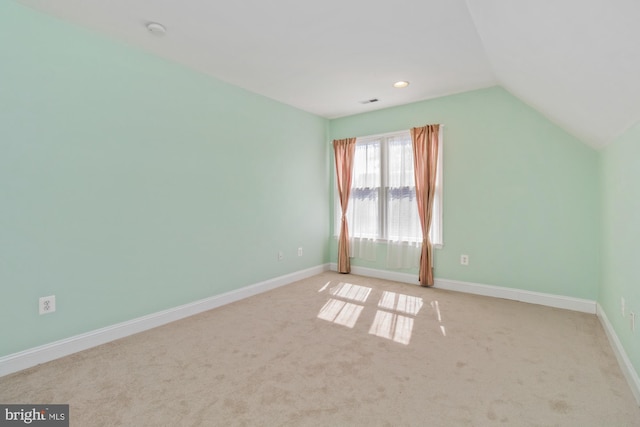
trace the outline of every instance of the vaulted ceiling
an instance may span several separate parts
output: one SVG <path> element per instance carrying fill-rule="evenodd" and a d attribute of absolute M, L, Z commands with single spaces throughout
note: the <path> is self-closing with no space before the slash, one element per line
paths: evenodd
<path fill-rule="evenodd" d="M 640 119 L 640 0 L 396 0 L 392 1 L 344 0 L 303 1 L 297 0 L 239 0 L 235 1 L 183 0 L 17 0 L 22 4 L 121 40 L 243 88 L 324 117 L 334 118 L 495 85 L 500 85 L 574 135 L 594 147 L 604 146 Z M 145 29 L 148 22 L 158 22 L 166 28 L 166 34 L 158 36 Z M 392 88 L 392 82 L 406 80 L 412 84 L 405 89 Z M 362 100 L 379 99 L 376 103 L 362 104 Z"/>

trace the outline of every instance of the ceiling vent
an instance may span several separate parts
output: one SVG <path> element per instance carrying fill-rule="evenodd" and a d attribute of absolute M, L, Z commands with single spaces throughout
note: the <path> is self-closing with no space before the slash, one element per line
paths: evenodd
<path fill-rule="evenodd" d="M 377 102 L 380 100 L 376 98 L 372 98 L 372 99 L 361 101 L 359 102 L 362 104 L 367 104 Z"/>

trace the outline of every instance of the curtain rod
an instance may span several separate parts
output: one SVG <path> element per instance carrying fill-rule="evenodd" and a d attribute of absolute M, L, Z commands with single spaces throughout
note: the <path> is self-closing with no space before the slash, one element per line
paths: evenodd
<path fill-rule="evenodd" d="M 362 136 L 356 136 L 356 138 L 363 139 L 377 137 L 384 137 L 396 134 L 403 132 L 410 132 L 410 127 L 409 129 L 405 129 L 394 131 L 379 134 L 375 134 Z M 442 128 L 446 126 L 443 124 L 439 124 L 441 129 Z M 330 140 L 328 144 L 332 144 L 334 140 Z M 341 139 L 345 139 L 343 138 L 338 138 Z"/>

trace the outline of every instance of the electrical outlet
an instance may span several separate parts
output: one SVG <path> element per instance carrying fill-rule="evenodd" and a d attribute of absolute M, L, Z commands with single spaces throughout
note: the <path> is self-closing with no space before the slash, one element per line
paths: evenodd
<path fill-rule="evenodd" d="M 303 248 L 301 247 L 299 247 L 297 253 L 297 254 L 300 258 L 303 254 Z"/>
<path fill-rule="evenodd" d="M 460 264 L 465 266 L 469 265 L 469 256 L 464 254 L 460 256 Z"/>
<path fill-rule="evenodd" d="M 278 254 L 278 261 L 282 261 L 284 258 L 284 253 L 281 251 L 279 251 Z"/>
<path fill-rule="evenodd" d="M 39 298 L 39 314 L 41 315 L 51 313 L 56 311 L 55 295 L 50 295 L 52 296 L 43 297 Z"/>
<path fill-rule="evenodd" d="M 622 317 L 625 317 L 625 301 L 624 297 L 621 297 L 621 309 Z"/>

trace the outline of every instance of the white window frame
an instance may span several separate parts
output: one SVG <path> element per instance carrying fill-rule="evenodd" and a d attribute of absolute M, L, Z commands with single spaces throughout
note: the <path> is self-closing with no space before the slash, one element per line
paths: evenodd
<path fill-rule="evenodd" d="M 378 225 L 379 235 L 375 242 L 388 242 L 387 235 L 387 227 L 386 220 L 387 212 L 385 191 L 387 187 L 385 180 L 387 176 L 386 169 L 388 167 L 387 154 L 387 140 L 395 137 L 409 135 L 410 131 L 403 131 L 360 137 L 356 138 L 356 144 L 370 143 L 373 140 L 383 139 L 384 141 L 381 146 L 381 181 L 381 190 L 378 198 L 379 202 L 380 216 L 379 214 L 380 221 Z M 438 153 L 435 204 L 432 219 L 432 223 L 430 231 L 431 239 L 434 248 L 442 248 L 444 243 L 443 238 L 443 131 L 443 127 L 441 124 L 438 145 L 439 143 Z M 337 188 L 334 184 L 334 236 L 338 237 L 340 228 L 341 208 Z M 359 238 L 362 236 L 355 236 L 351 235 L 350 238 Z"/>

